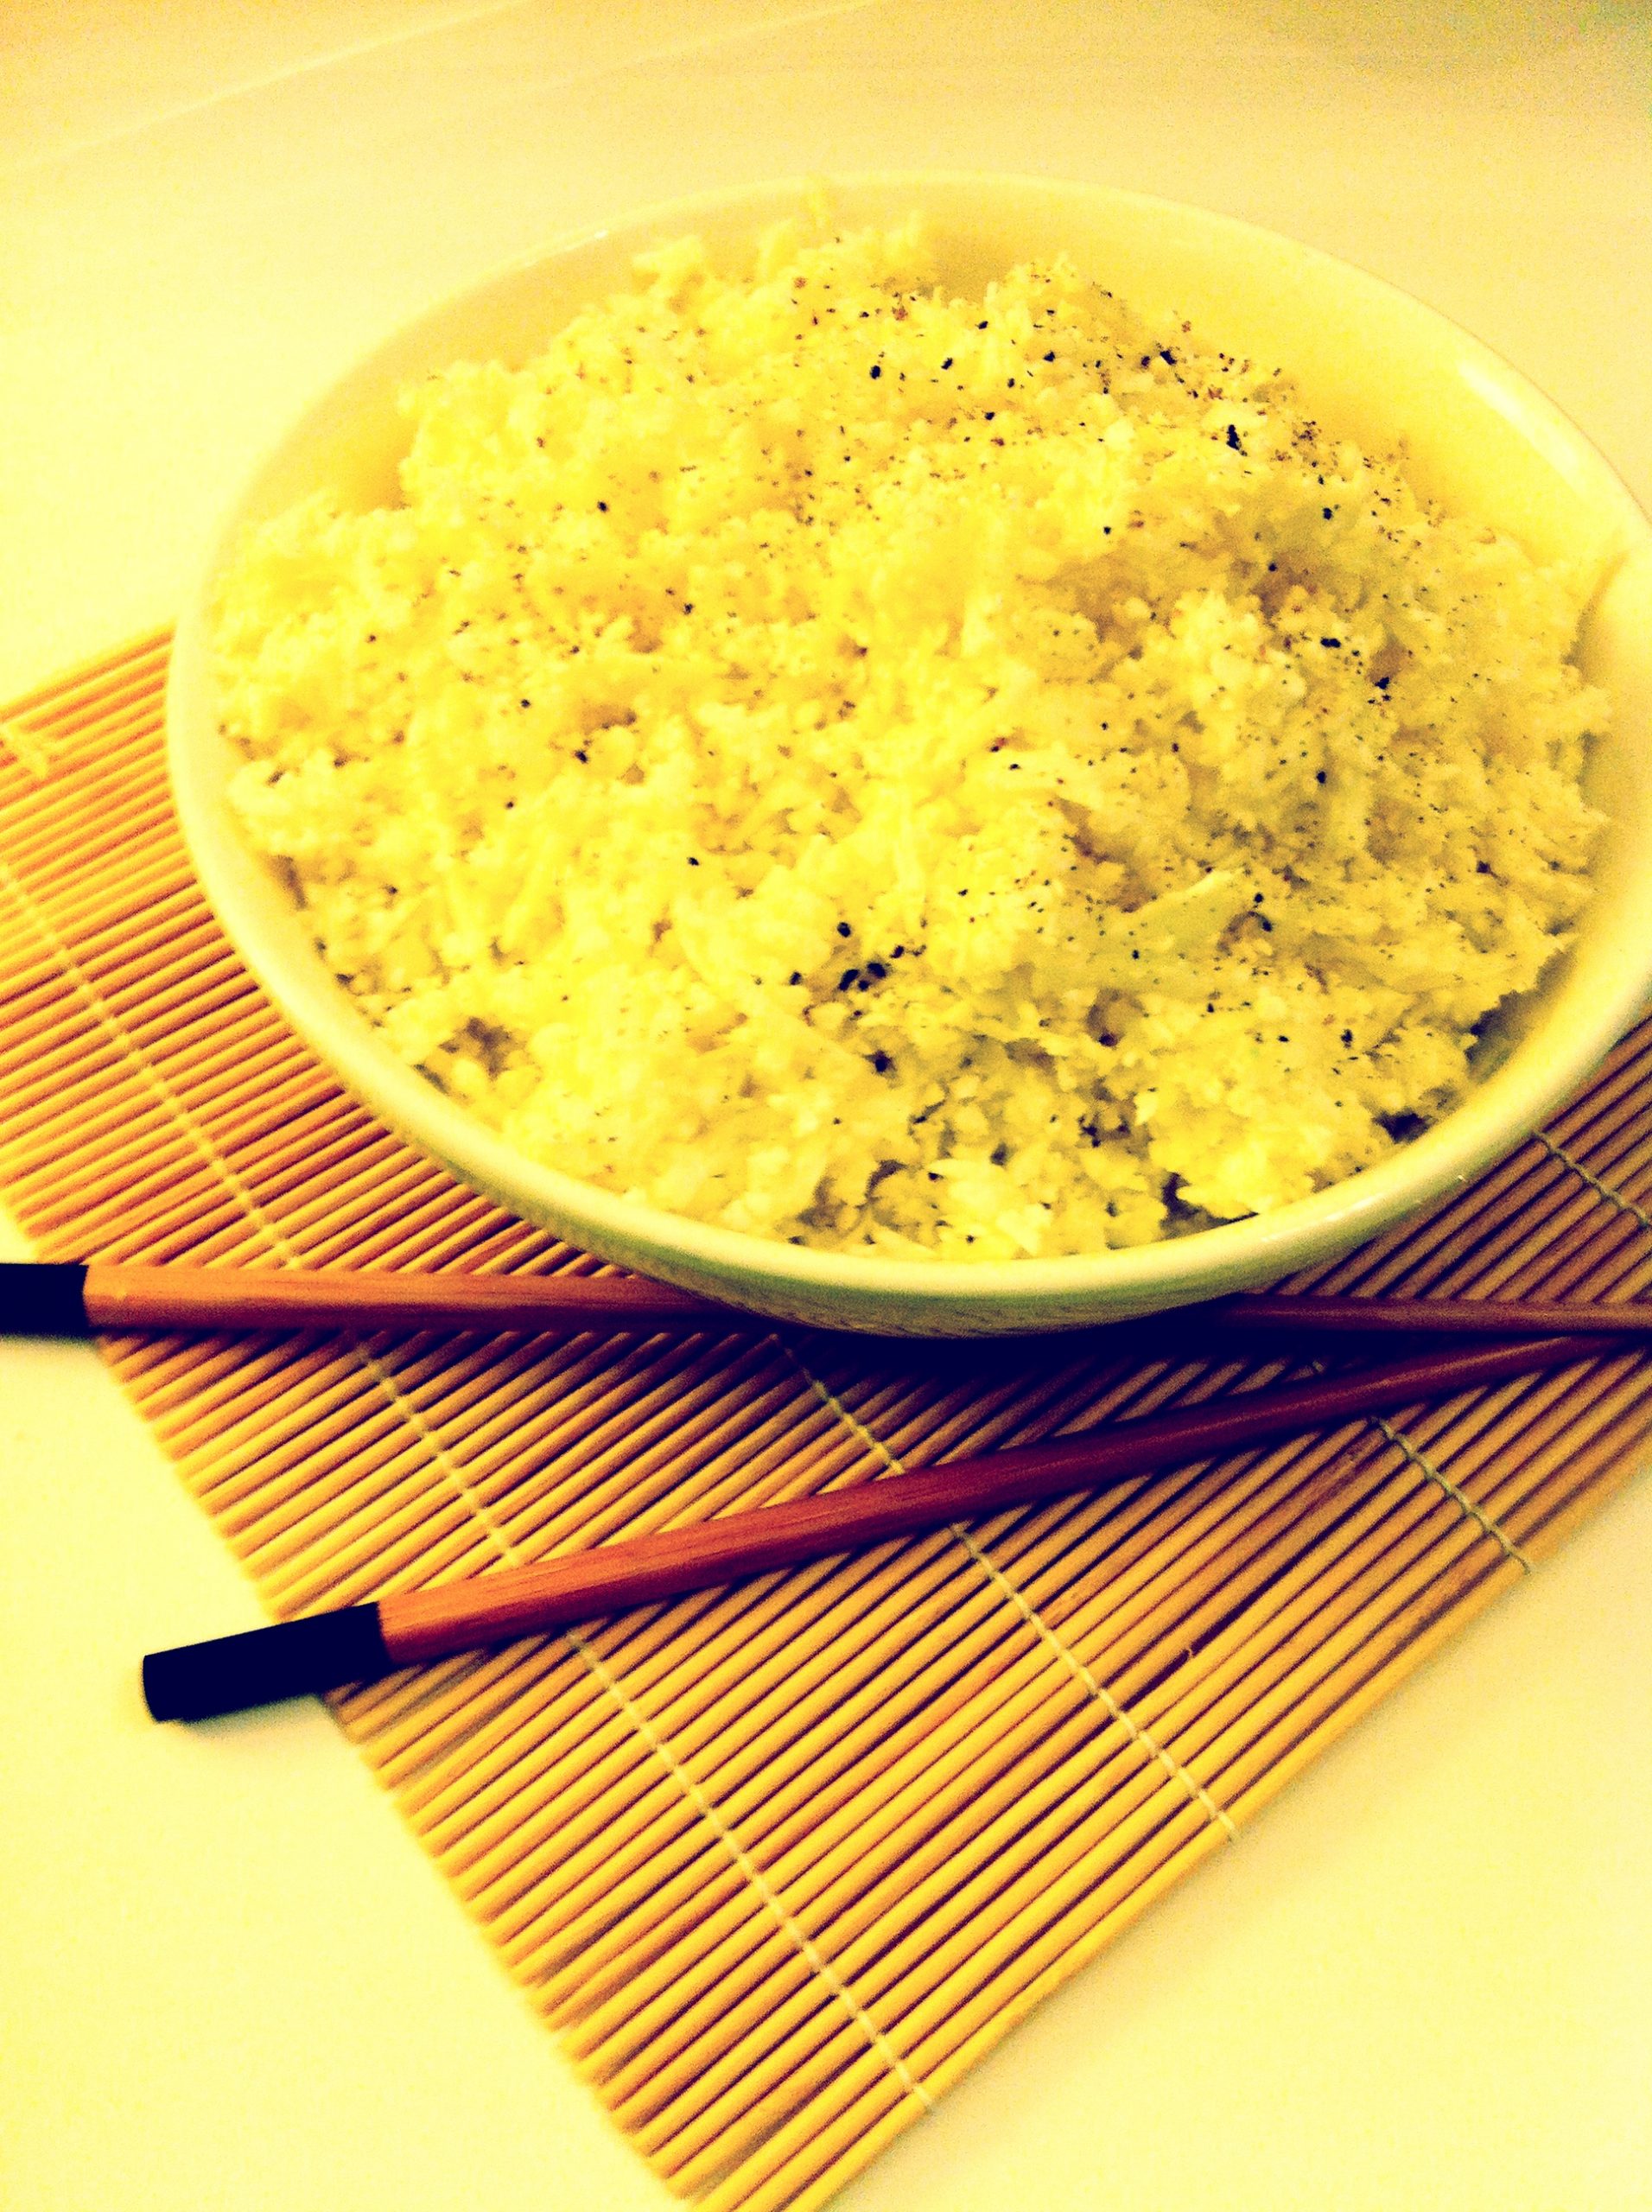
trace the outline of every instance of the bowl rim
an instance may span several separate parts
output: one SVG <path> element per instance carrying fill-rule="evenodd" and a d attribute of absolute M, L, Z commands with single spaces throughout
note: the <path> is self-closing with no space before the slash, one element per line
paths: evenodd
<path fill-rule="evenodd" d="M 1476 369 L 1488 404 L 1517 408 L 1521 433 L 1607 511 L 1621 549 L 1652 557 L 1652 525 L 1594 442 L 1510 363 L 1442 313 L 1357 264 L 1276 231 L 1187 201 L 1057 177 L 924 168 L 772 179 L 659 201 L 562 232 L 425 305 L 336 370 L 264 445 L 206 544 L 178 623 L 167 688 L 167 750 L 175 803 L 186 847 L 210 905 L 249 969 L 283 1014 L 352 1093 L 401 1134 L 517 1212 L 553 1223 L 573 1242 L 664 1277 L 716 1283 L 734 1300 L 845 1294 L 869 1306 L 898 1302 L 937 1318 L 970 1308 L 1037 1308 L 1045 1325 L 1187 1301 L 1341 1251 L 1421 1208 L 1504 1154 L 1561 1102 L 1637 1016 L 1652 990 L 1652 950 L 1560 1039 L 1546 1039 L 1543 1020 L 1497 1069 L 1439 1120 L 1378 1163 L 1279 1209 L 1139 1246 L 1017 1260 L 936 1260 L 828 1250 L 724 1227 L 601 1191 L 522 1154 L 391 1051 L 315 958 L 313 972 L 294 974 L 281 929 L 263 911 L 268 863 L 221 836 L 201 735 L 212 725 L 206 610 L 226 556 L 253 513 L 263 481 L 346 388 L 432 324 L 447 321 L 534 270 L 595 246 L 634 238 L 637 251 L 711 217 L 760 226 L 823 188 L 829 194 L 964 193 L 1130 209 L 1279 248 L 1433 332 Z"/>

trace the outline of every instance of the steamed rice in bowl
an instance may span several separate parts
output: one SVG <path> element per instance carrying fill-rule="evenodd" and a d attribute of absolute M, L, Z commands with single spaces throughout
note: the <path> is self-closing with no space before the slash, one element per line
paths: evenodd
<path fill-rule="evenodd" d="M 401 505 L 354 513 L 322 494 L 251 532 L 219 583 L 215 626 L 219 713 L 247 758 L 232 792 L 251 842 L 284 862 L 327 962 L 396 1050 L 531 1156 L 602 1189 L 727 1228 L 832 1249 L 985 1260 L 1102 1250 L 1276 1208 L 1372 1163 L 1461 1096 L 1484 1018 L 1537 981 L 1583 906 L 1598 820 L 1579 791 L 1584 750 L 1604 709 L 1567 660 L 1588 577 L 1535 564 L 1509 538 L 1425 509 L 1396 466 L 1320 434 L 1276 372 L 1213 353 L 1181 323 L 1148 327 L 1089 276 L 1059 262 L 1012 270 L 975 300 L 937 287 L 918 227 L 842 235 L 782 226 L 739 276 L 719 275 L 692 239 L 647 257 L 635 290 L 577 315 L 526 368 L 466 363 L 414 387 Z"/>

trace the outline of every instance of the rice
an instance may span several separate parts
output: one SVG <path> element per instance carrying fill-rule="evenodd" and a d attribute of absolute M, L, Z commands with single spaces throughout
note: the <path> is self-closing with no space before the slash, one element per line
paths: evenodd
<path fill-rule="evenodd" d="M 251 533 L 224 576 L 214 624 L 222 722 L 248 756 L 232 794 L 253 844 L 285 863 L 326 961 L 395 1049 L 530 1155 L 605 1190 L 761 1236 L 847 1249 L 993 1260 L 1125 1246 L 1279 1206 L 1373 1162 L 1461 1096 L 1485 1017 L 1540 978 L 1584 904 L 1598 822 L 1579 783 L 1604 704 L 1569 662 L 1585 582 L 1415 498 L 1397 465 L 1322 433 L 1280 376 L 1209 349 L 1185 325 L 1155 329 L 1066 262 L 1015 269 L 969 301 L 937 285 L 920 226 L 841 235 L 801 224 L 776 230 L 736 277 L 688 238 L 639 263 L 635 289 L 578 315 L 524 368 L 466 362 L 411 389 L 402 504 L 359 514 L 317 496 Z"/>

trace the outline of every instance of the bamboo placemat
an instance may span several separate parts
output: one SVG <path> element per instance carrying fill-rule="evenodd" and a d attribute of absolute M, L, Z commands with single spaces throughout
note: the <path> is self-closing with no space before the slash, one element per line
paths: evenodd
<path fill-rule="evenodd" d="M 336 1714 L 542 2016 L 556 2026 L 626 2135 L 677 2190 L 722 2209 L 821 2204 L 1023 2017 L 1630 1475 L 1652 1424 L 1652 1366 L 1628 1354 L 926 1538 L 396 1677 L 334 1701 Z M 1010 1349 L 808 1343 L 297 1338 L 106 1342 L 109 1362 L 276 1615 L 461 1574 L 1275 1379 L 1280 1364 L 1130 1363 L 1096 1337 Z M 0 1190 L 45 1256 L 292 1266 L 588 1270 L 595 1264 L 462 1190 L 345 1099 L 239 967 L 196 891 L 173 825 L 160 747 L 167 638 L 158 634 L 46 689 L 0 722 Z M 1544 1132 L 1423 1222 L 1302 1281 L 1348 1291 L 1624 1298 L 1652 1281 L 1652 1022 Z"/>

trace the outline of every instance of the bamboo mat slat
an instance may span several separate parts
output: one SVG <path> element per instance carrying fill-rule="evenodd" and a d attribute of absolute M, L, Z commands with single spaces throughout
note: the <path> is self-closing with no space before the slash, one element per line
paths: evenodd
<path fill-rule="evenodd" d="M 821 2205 L 1022 2018 L 1631 1476 L 1652 1428 L 1652 1370 L 1626 1354 L 1042 1506 L 397 1675 L 332 1700 L 338 1721 L 629 2139 L 666 2181 L 711 2212 Z M 1307 1373 L 1272 1362 L 1133 1361 L 1096 1337 L 1010 1348 L 770 1339 L 603 1342 L 299 1335 L 271 1340 L 108 1338 L 105 1357 L 276 1616 L 452 1578 Z M 455 1185 L 344 1097 L 245 976 L 196 892 L 171 819 L 160 740 L 168 638 L 157 633 L 43 688 L 0 717 L 0 1192 L 44 1257 L 271 1265 L 588 1272 L 596 1263 Z M 1586 1090 L 1479 1183 L 1299 1284 L 1344 1292 L 1626 1299 L 1652 1287 L 1652 1021 L 1623 1041 Z"/>

